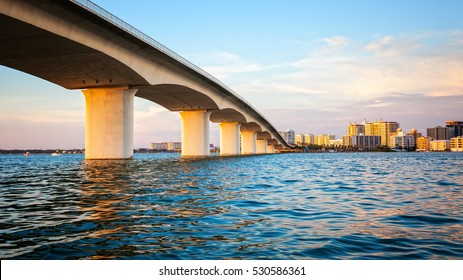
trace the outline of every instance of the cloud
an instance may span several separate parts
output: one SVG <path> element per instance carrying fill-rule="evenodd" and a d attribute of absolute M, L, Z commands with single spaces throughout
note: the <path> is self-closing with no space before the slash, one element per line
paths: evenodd
<path fill-rule="evenodd" d="M 196 61 L 201 61 L 202 69 L 209 73 L 218 79 L 225 79 L 234 75 L 245 74 L 253 73 L 262 71 L 266 68 L 262 64 L 255 62 L 250 62 L 239 56 L 239 55 L 228 52 L 222 51 L 218 51 L 211 54 L 194 54 L 189 56 L 191 60 Z"/>
<path fill-rule="evenodd" d="M 333 37 L 327 38 L 322 39 L 322 41 L 327 43 L 329 46 L 334 47 L 343 47 L 348 45 L 350 40 L 346 37 L 342 36 L 337 36 Z"/>
<path fill-rule="evenodd" d="M 219 52 L 201 55 L 206 59 L 200 62 L 214 75 L 220 74 L 219 78 L 259 110 L 265 112 L 266 117 L 280 129 L 301 127 L 301 129 L 310 132 L 311 128 L 305 128 L 300 126 L 312 127 L 316 132 L 318 124 L 321 129 L 331 130 L 333 134 L 344 133 L 346 122 L 361 121 L 365 116 L 371 119 L 390 118 L 395 121 L 395 116 L 409 116 L 412 124 L 418 128 L 426 125 L 418 125 L 419 120 L 430 123 L 434 117 L 440 125 L 446 119 L 456 115 L 459 110 L 452 96 L 459 97 L 463 94 L 463 45 L 461 39 L 463 32 L 458 30 L 438 32 L 433 31 L 377 36 L 366 42 L 357 41 L 343 36 L 334 36 L 311 40 L 305 44 L 298 42 L 298 48 L 303 44 L 306 49 L 306 56 L 292 61 L 283 61 L 267 65 L 260 61 L 246 60 L 238 55 L 227 52 Z M 431 104 L 436 102 L 443 102 L 433 108 Z"/>
<path fill-rule="evenodd" d="M 378 38 L 372 41 L 365 46 L 365 50 L 372 53 L 376 56 L 383 56 L 388 57 L 399 56 L 405 54 L 409 54 L 416 50 L 420 48 L 419 38 L 411 36 L 394 36 L 388 35 L 383 37 Z"/>
<path fill-rule="evenodd" d="M 319 55 L 332 46 L 319 46 L 311 51 L 310 55 L 292 63 L 294 70 L 286 75 L 286 82 L 293 87 L 301 87 L 314 88 L 318 94 L 344 93 L 351 98 L 362 98 L 370 96 L 379 96 L 393 92 L 415 93 L 419 92 L 429 95 L 457 95 L 462 93 L 463 85 L 463 50 L 460 37 L 455 36 L 462 33 L 456 31 L 452 32 L 435 32 L 378 37 L 363 45 L 356 42 L 353 46 L 359 46 L 343 50 L 333 55 Z"/>

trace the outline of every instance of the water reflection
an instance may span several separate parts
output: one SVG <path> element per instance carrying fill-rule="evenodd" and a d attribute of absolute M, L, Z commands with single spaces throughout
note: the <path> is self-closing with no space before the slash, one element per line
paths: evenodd
<path fill-rule="evenodd" d="M 226 214 L 229 210 L 225 207 L 221 207 L 221 203 L 235 197 L 232 192 L 228 191 L 208 178 L 214 178 L 209 172 L 208 164 L 213 164 L 207 160 L 194 160 L 173 159 L 167 161 L 152 162 L 120 161 L 87 161 L 82 165 L 86 181 L 81 185 L 82 195 L 80 203 L 82 213 L 86 215 L 86 220 L 98 224 L 89 232 L 88 237 L 94 239 L 102 239 L 98 244 L 106 249 L 102 252 L 98 250 L 89 258 L 113 258 L 117 257 L 148 254 L 149 258 L 154 257 L 158 254 L 167 255 L 171 258 L 180 257 L 173 251 L 183 251 L 189 248 L 199 248 L 212 240 L 219 240 L 225 242 L 230 239 L 216 231 L 212 236 L 208 236 L 210 228 L 222 223 L 218 216 Z M 237 228 L 253 222 L 242 222 Z"/>
<path fill-rule="evenodd" d="M 131 161 L 86 161 L 76 156 L 11 158 L 0 161 L 0 169 L 3 173 L 0 191 L 0 252 L 2 258 L 29 259 L 309 259 L 428 259 L 463 258 L 463 183 L 463 157 L 451 154 L 453 160 L 442 159 L 450 155 L 431 154 L 432 160 L 424 160 L 420 154 L 294 154 L 286 155 L 224 158 L 214 157 L 197 160 L 180 158 L 174 155 L 139 155 Z"/>

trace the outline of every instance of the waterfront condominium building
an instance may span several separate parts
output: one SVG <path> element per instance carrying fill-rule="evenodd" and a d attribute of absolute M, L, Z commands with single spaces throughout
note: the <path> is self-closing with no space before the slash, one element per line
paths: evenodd
<path fill-rule="evenodd" d="M 447 127 L 437 126 L 438 127 L 431 128 L 427 128 L 427 136 L 432 138 L 434 140 L 449 140 L 448 128 Z"/>
<path fill-rule="evenodd" d="M 411 150 L 415 150 L 416 145 L 415 144 L 415 139 L 413 135 L 406 135 L 402 130 L 398 129 L 397 128 L 397 132 L 394 136 L 390 136 L 389 147 L 393 149 L 404 149 L 409 151 Z"/>
<path fill-rule="evenodd" d="M 416 138 L 416 147 L 417 151 L 429 151 L 430 149 L 430 143 L 432 139 L 429 137 L 425 136 L 421 136 L 421 137 Z"/>
<path fill-rule="evenodd" d="M 322 146 L 329 146 L 331 140 L 335 140 L 335 135 L 330 135 L 320 134 L 322 135 L 314 136 L 314 144 Z"/>
<path fill-rule="evenodd" d="M 405 135 L 410 135 L 414 137 L 416 143 L 416 139 L 420 137 L 422 137 L 422 133 L 420 133 L 415 129 L 413 129 L 408 133 Z"/>
<path fill-rule="evenodd" d="M 299 146 L 301 146 L 305 144 L 304 139 L 304 135 L 302 134 L 296 134 L 295 137 L 295 144 Z"/>
<path fill-rule="evenodd" d="M 289 130 L 279 131 L 278 131 L 279 133 L 286 142 L 291 145 L 291 144 L 295 144 L 295 131 L 292 129 L 287 129 Z"/>
<path fill-rule="evenodd" d="M 180 151 L 181 149 L 181 142 L 168 142 L 167 145 L 167 150 L 170 151 Z"/>
<path fill-rule="evenodd" d="M 430 142 L 430 150 L 433 151 L 446 151 L 450 149 L 450 141 L 448 140 L 434 140 Z"/>
<path fill-rule="evenodd" d="M 161 143 L 150 143 L 150 149 L 153 150 L 157 150 L 161 151 L 163 150 L 167 150 L 167 142 L 163 142 Z"/>
<path fill-rule="evenodd" d="M 463 136 L 463 121 L 446 121 L 446 126 L 449 139 L 450 138 L 458 137 L 459 136 Z"/>
<path fill-rule="evenodd" d="M 391 134 L 395 133 L 399 127 L 399 123 L 395 122 L 383 121 L 381 118 L 380 120 L 375 122 L 369 123 L 364 120 L 363 125 L 364 123 L 365 129 L 365 135 L 376 136 L 381 136 L 381 145 L 384 146 L 389 146 L 389 143 Z"/>
<path fill-rule="evenodd" d="M 343 142 L 345 146 L 349 146 L 359 148 L 361 149 L 372 150 L 377 146 L 381 146 L 381 138 L 380 136 L 362 135 L 353 135 L 349 136 L 344 136 L 343 138 Z"/>
<path fill-rule="evenodd" d="M 450 139 L 450 148 L 452 152 L 463 152 L 463 136 L 459 136 Z"/>
<path fill-rule="evenodd" d="M 312 134 L 305 134 L 304 137 L 304 143 L 309 144 L 314 144 L 314 135 Z"/>
<path fill-rule="evenodd" d="M 166 151 L 177 151 L 181 150 L 181 142 L 164 142 L 160 143 L 150 143 L 150 148 L 151 150 Z"/>

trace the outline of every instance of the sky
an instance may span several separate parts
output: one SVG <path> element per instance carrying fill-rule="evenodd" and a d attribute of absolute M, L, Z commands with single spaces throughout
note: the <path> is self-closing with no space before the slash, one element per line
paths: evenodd
<path fill-rule="evenodd" d="M 426 135 L 426 127 L 444 126 L 446 120 L 463 120 L 463 0 L 380 1 L 240 0 L 227 1 L 197 0 L 141 1 L 93 0 L 99 5 L 208 72 L 231 88 L 255 107 L 279 130 L 294 129 L 296 133 L 333 134 L 340 138 L 347 133 L 347 126 L 350 122 L 375 121 L 380 119 L 398 122 L 403 130 L 408 131 L 414 128 Z M 0 65 L 0 149 L 65 148 L 84 148 L 85 130 L 85 102 L 82 92 L 68 90 L 40 79 Z M 149 147 L 149 142 L 180 141 L 181 120 L 178 114 L 148 101 L 136 97 L 134 147 Z M 211 143 L 219 144 L 219 127 L 211 122 Z"/>

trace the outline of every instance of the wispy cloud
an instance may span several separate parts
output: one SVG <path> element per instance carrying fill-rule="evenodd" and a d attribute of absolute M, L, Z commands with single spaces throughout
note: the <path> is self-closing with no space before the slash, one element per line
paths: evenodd
<path fill-rule="evenodd" d="M 343 47 L 348 45 L 350 40 L 347 37 L 343 36 L 334 36 L 336 37 L 324 38 L 321 40 L 325 42 L 330 46 L 333 47 Z"/>
<path fill-rule="evenodd" d="M 317 88 L 316 92 L 323 94 L 343 93 L 352 98 L 362 98 L 370 96 L 378 96 L 394 92 L 414 93 L 418 92 L 428 95 L 454 95 L 461 94 L 463 89 L 463 55 L 460 37 L 455 36 L 461 32 L 454 31 L 452 32 L 432 32 L 415 34 L 393 35 L 378 37 L 363 45 L 356 43 L 357 48 L 352 48 L 341 50 L 334 55 L 318 55 L 327 49 L 331 50 L 332 45 L 342 45 L 351 40 L 335 37 L 331 39 L 323 39 L 328 45 L 314 48 L 308 56 L 292 63 L 293 71 L 286 74 L 286 82 L 293 87 Z"/>
<path fill-rule="evenodd" d="M 421 36 L 417 38 L 416 36 L 397 36 L 387 35 L 373 40 L 365 46 L 365 50 L 372 53 L 376 56 L 381 57 L 393 57 L 406 55 L 411 54 L 422 46 L 420 43 Z"/>
<path fill-rule="evenodd" d="M 433 31 L 377 36 L 366 42 L 362 42 L 343 36 L 315 39 L 304 45 L 307 49 L 306 56 L 293 61 L 282 61 L 278 64 L 266 65 L 258 61 L 243 60 L 240 56 L 229 53 L 216 53 L 217 57 L 222 56 L 223 60 L 208 60 L 206 64 L 209 68 L 226 77 L 227 84 L 255 106 L 262 109 L 278 128 L 294 128 L 309 132 L 311 126 L 314 131 L 329 130 L 338 135 L 344 133 L 346 122 L 330 126 L 326 124 L 340 120 L 359 121 L 366 117 L 372 120 L 382 118 L 397 121 L 402 121 L 406 129 L 413 127 L 424 129 L 426 121 L 429 125 L 440 124 L 447 118 L 463 118 L 457 105 L 463 94 L 463 30 L 452 31 Z M 318 122 L 322 124 L 319 130 L 315 127 Z"/>
<path fill-rule="evenodd" d="M 265 66 L 259 63 L 255 62 L 250 62 L 236 54 L 231 53 L 223 51 L 219 51 L 211 54 L 195 54 L 188 56 L 193 60 L 197 61 L 201 61 L 202 68 L 209 73 L 215 77 L 219 79 L 225 79 L 234 75 L 256 73 L 272 67 L 274 66 Z"/>

